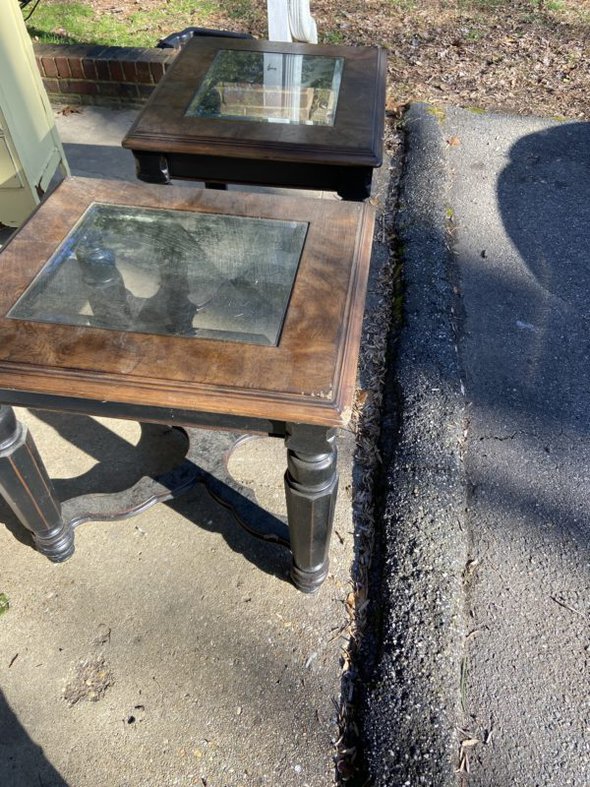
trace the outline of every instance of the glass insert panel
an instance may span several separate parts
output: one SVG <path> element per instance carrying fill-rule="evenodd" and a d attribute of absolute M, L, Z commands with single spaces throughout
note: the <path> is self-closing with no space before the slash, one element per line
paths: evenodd
<path fill-rule="evenodd" d="M 227 340 L 267 345 L 277 345 L 308 228 L 306 223 L 167 210 L 148 209 L 94 203 L 10 311 L 10 318 L 156 334 Z"/>
<path fill-rule="evenodd" d="M 313 125 L 333 126 L 343 70 L 343 59 L 323 56 L 231 50 L 221 50 L 216 55 L 201 85 L 191 102 L 185 116 L 195 117 Z"/>

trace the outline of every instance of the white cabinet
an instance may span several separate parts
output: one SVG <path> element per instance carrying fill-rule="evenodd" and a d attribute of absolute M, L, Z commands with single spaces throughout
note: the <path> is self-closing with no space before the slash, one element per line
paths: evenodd
<path fill-rule="evenodd" d="M 56 170 L 59 166 L 65 176 L 69 172 L 63 149 L 54 122 L 53 113 L 37 68 L 32 45 L 17 0 L 2 0 L 0 28 L 0 223 L 13 227 L 18 226 L 28 217 L 40 200 Z"/>

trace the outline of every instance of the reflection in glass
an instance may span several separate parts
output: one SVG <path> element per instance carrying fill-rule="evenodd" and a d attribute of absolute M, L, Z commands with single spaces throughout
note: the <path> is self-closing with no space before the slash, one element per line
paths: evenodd
<path fill-rule="evenodd" d="M 333 125 L 343 69 L 343 59 L 314 55 L 304 55 L 233 50 L 221 50 L 216 55 L 200 87 L 190 104 L 185 114 L 190 117 L 252 120 L 260 122 L 291 123 L 313 125 Z"/>
<path fill-rule="evenodd" d="M 8 317 L 36 321 L 98 327 L 115 330 L 235 341 L 271 345 L 277 345 L 307 231 L 307 223 L 129 207 L 94 203 L 9 312 Z"/>

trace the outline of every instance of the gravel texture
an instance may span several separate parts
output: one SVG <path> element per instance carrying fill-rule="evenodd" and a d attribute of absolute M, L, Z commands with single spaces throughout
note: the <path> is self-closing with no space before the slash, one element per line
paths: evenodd
<path fill-rule="evenodd" d="M 382 623 L 380 650 L 373 676 L 367 676 L 366 707 L 363 722 L 368 768 L 375 785 L 441 785 L 455 783 L 454 768 L 458 747 L 457 730 L 460 719 L 460 666 L 464 633 L 462 575 L 466 560 L 465 485 L 461 456 L 464 425 L 463 399 L 452 317 L 454 296 L 449 277 L 450 255 L 445 211 L 447 178 L 444 153 L 437 119 L 425 105 L 414 105 L 406 115 L 405 128 L 407 150 L 399 200 L 397 232 L 403 267 L 404 305 L 403 326 L 387 382 L 388 398 L 382 437 L 382 454 L 387 477 L 381 521 L 382 585 L 378 603 L 374 602 L 373 620 Z"/>

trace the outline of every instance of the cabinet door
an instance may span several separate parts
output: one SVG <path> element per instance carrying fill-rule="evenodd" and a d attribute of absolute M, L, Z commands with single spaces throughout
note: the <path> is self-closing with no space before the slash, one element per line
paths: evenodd
<path fill-rule="evenodd" d="M 59 166 L 64 174 L 68 174 L 68 167 L 60 140 L 54 122 L 53 113 L 37 68 L 32 45 L 17 0 L 2 0 L 3 8 L 0 34 L 0 223 L 10 226 L 19 226 L 32 212 Z"/>

